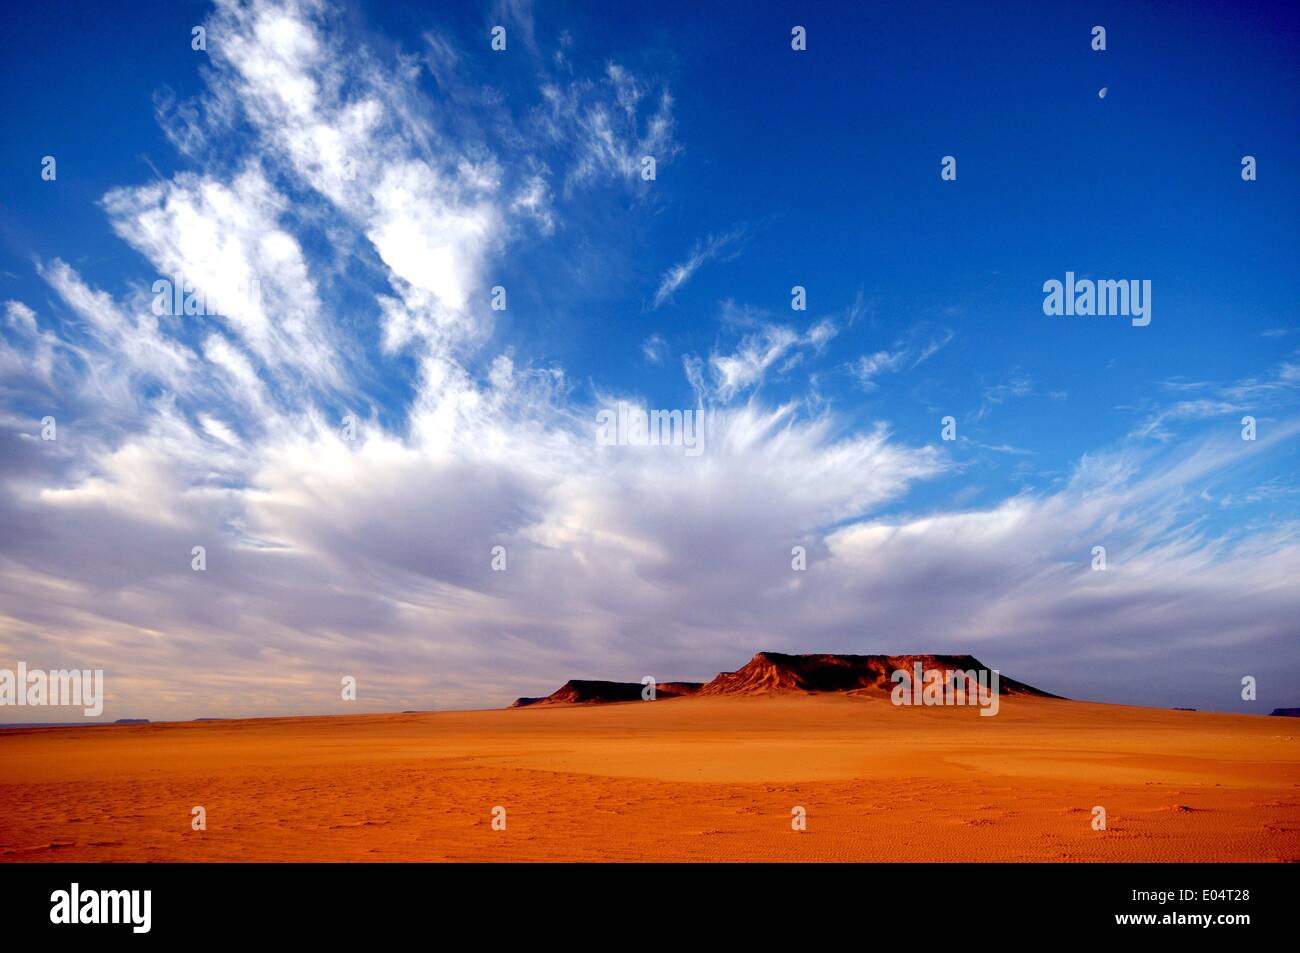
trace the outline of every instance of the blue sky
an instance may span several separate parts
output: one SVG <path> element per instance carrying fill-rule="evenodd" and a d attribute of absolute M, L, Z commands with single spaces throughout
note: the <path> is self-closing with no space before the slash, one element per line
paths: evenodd
<path fill-rule="evenodd" d="M 0 145 L 3 467 L 0 662 L 106 668 L 112 717 L 336 711 L 339 675 L 357 675 L 364 709 L 494 705 L 578 677 L 707 677 L 759 651 L 969 651 L 1017 678 L 1081 698 L 1252 711 L 1295 704 L 1300 353 L 1297 9 L 1102 3 L 1075 9 L 930 3 L 889 10 L 828 5 L 583 5 L 483 4 L 140 4 L 112 14 L 71 4 L 60 16 L 17 12 L 0 45 L 7 133 Z M 595 412 L 618 402 L 710 412 L 706 453 L 694 460 L 666 448 L 596 447 Z M 1151 323 L 1043 314 L 1043 282 L 1065 276 L 1151 281 Z M 227 318 L 151 315 L 149 287 L 180 270 L 218 296 L 256 275 L 265 305 Z M 1240 677 L 1264 673 L 1257 702 L 1239 699 Z M 338 437 L 345 413 L 363 421 L 356 441 Z M 191 572 L 190 546 L 207 546 L 209 569 Z M 493 544 L 511 554 L 505 573 L 487 567 Z M 790 570 L 791 546 L 808 548 L 808 572 Z M 808 310 L 790 310 L 791 286 L 807 288 Z M 1107 572 L 1091 570 L 1092 546 L 1107 546 Z M 790 49 L 792 25 L 807 27 L 807 51 Z M 45 415 L 57 417 L 58 440 L 38 439 Z M 494 285 L 508 291 L 507 311 L 487 306 Z M 1242 181 L 1242 156 L 1257 158 L 1258 180 Z M 1246 414 L 1258 419 L 1258 440 L 1240 440 Z M 957 180 L 940 179 L 942 156 L 956 157 Z M 504 53 L 489 48 L 495 24 L 508 30 Z M 1089 48 L 1095 24 L 1107 28 L 1107 50 Z M 945 415 L 957 420 L 957 441 L 939 440 Z M 657 158 L 655 181 L 640 178 L 642 155 Z M 196 24 L 207 29 L 207 51 L 190 49 Z M 56 180 L 41 179 L 43 156 L 56 157 Z"/>

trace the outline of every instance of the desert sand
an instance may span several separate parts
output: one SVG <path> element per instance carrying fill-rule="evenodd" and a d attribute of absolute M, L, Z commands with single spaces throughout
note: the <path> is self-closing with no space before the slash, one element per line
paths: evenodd
<path fill-rule="evenodd" d="M 0 859 L 11 861 L 570 860 L 721 861 L 1300 861 L 1300 723 L 1288 718 L 1149 709 L 1029 697 L 1007 697 L 997 717 L 981 717 L 975 707 L 894 707 L 885 696 L 779 694 L 753 697 L 689 697 L 586 706 L 536 706 L 507 710 L 162 724 L 0 732 Z M 191 808 L 205 807 L 207 830 L 191 830 Z M 1107 830 L 1093 830 L 1093 806 L 1106 809 Z M 806 810 L 806 831 L 791 829 L 794 807 Z M 493 830 L 492 810 L 506 810 L 506 830 Z"/>

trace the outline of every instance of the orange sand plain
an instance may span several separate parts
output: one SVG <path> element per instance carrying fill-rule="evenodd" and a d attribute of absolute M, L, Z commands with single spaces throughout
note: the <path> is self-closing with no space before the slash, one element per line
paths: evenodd
<path fill-rule="evenodd" d="M 690 698 L 587 707 L 185 723 L 0 733 L 0 859 L 12 861 L 460 860 L 1300 861 L 1300 724 L 1292 719 L 1147 709 L 1028 698 L 1005 698 L 997 717 L 980 717 L 976 708 L 901 708 L 882 698 L 789 695 L 752 698 Z M 207 831 L 191 831 L 191 807 L 206 807 Z M 1108 830 L 1092 830 L 1092 806 L 1106 807 Z M 806 808 L 807 831 L 791 830 L 791 809 Z M 493 831 L 490 812 L 506 807 L 507 830 Z"/>

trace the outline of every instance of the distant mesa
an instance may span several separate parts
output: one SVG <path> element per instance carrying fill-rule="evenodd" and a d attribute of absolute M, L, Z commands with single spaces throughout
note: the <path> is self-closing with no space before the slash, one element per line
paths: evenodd
<path fill-rule="evenodd" d="M 743 667 L 735 671 L 721 673 L 708 683 L 682 682 L 661 682 L 656 684 L 656 699 L 664 699 L 691 695 L 710 696 L 758 695 L 789 693 L 817 694 L 822 693 L 866 694 L 889 693 L 895 684 L 891 679 L 893 672 L 902 668 L 911 673 L 919 662 L 923 671 L 979 671 L 988 668 L 971 655 L 840 655 L 828 654 L 794 655 L 760 651 Z M 511 707 L 520 707 L 641 701 L 644 686 L 638 682 L 571 680 L 549 696 L 518 698 Z M 1000 674 L 999 694 L 1009 696 L 1059 697 Z"/>
<path fill-rule="evenodd" d="M 139 719 L 125 718 L 111 722 L 90 720 L 73 722 L 48 722 L 8 723 L 0 724 L 0 729 L 70 728 L 78 728 L 91 727 L 100 728 L 121 725 L 150 724 L 149 719 L 137 718 Z"/>
<path fill-rule="evenodd" d="M 1292 707 L 1290 708 L 1275 708 L 1271 713 L 1272 716 L 1294 717 L 1300 717 L 1300 708 Z"/>
<path fill-rule="evenodd" d="M 510 707 L 525 707 L 535 705 L 555 705 L 642 701 L 642 694 L 646 687 L 640 682 L 620 682 L 596 680 L 570 680 L 549 696 L 539 697 L 520 697 Z M 656 699 L 680 697 L 698 692 L 703 683 L 687 682 L 664 682 L 655 684 Z"/>

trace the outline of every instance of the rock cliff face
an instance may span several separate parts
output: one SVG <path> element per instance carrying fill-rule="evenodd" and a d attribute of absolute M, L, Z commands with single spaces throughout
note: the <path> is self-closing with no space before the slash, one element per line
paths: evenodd
<path fill-rule="evenodd" d="M 913 673 L 915 664 L 920 663 L 922 671 L 977 671 L 988 668 L 971 655 L 791 655 L 760 651 L 743 667 L 733 672 L 721 673 L 700 690 L 699 695 L 751 695 L 787 692 L 823 693 L 828 692 L 853 692 L 872 689 L 888 692 L 895 686 L 890 677 L 895 670 L 904 669 Z M 1000 674 L 999 693 L 1005 695 L 1033 695 L 1043 697 L 1057 697 Z"/>

